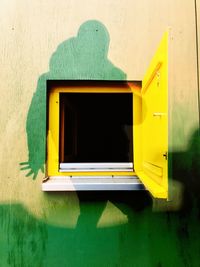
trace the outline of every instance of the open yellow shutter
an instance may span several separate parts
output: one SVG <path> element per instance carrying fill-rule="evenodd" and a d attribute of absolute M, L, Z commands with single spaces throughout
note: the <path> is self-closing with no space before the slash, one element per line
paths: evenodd
<path fill-rule="evenodd" d="M 134 165 L 136 174 L 155 198 L 161 198 L 168 199 L 168 158 L 167 160 L 168 152 L 168 34 L 166 33 L 163 38 L 142 82 L 142 90 L 134 92 Z"/>

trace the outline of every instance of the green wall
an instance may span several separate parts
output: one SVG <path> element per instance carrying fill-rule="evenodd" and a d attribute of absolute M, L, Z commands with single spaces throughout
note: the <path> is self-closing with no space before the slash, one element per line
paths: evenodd
<path fill-rule="evenodd" d="M 58 14 L 64 15 L 66 9 L 75 17 L 63 17 L 54 12 L 54 1 L 49 1 L 48 6 L 45 1 L 31 3 L 23 1 L 17 6 L 4 1 L 3 6 L 6 10 L 9 4 L 13 7 L 8 9 L 8 14 L 4 15 L 2 9 L 4 28 L 2 34 L 5 46 L 1 49 L 4 61 L 12 63 L 3 65 L 2 71 L 3 75 L 0 81 L 2 92 L 0 139 L 1 149 L 0 159 L 1 175 L 0 184 L 1 188 L 0 203 L 0 267 L 52 267 L 56 266 L 67 267 L 173 267 L 200 267 L 200 193 L 199 171 L 200 153 L 199 126 L 196 122 L 199 115 L 196 63 L 194 12 L 193 3 L 177 1 L 163 4 L 154 0 L 151 5 L 148 0 L 131 10 L 132 3 L 113 4 L 119 17 L 110 17 L 113 6 L 105 5 L 111 11 L 104 17 L 114 36 L 117 29 L 121 39 L 126 41 L 117 44 L 125 49 L 118 54 L 115 49 L 116 42 L 113 43 L 109 36 L 110 29 L 97 21 L 83 22 L 88 20 L 81 16 L 82 21 L 76 29 L 82 26 L 72 38 L 65 40 L 60 36 L 51 39 L 51 32 L 59 32 L 55 25 L 46 26 L 50 15 L 58 21 L 62 21 L 79 20 L 75 13 L 72 13 L 70 3 L 61 0 Z M 46 193 L 41 191 L 41 183 L 44 176 L 42 172 L 45 165 L 45 142 L 46 80 L 51 79 L 80 79 L 125 80 L 134 69 L 127 67 L 129 74 L 118 67 L 118 62 L 109 60 L 109 51 L 116 51 L 112 58 L 119 59 L 128 58 L 131 53 L 135 53 L 135 75 L 132 80 L 141 80 L 140 69 L 146 69 L 148 60 L 153 54 L 152 48 L 160 39 L 160 34 L 168 24 L 161 15 L 167 13 L 173 29 L 174 48 L 173 53 L 174 66 L 172 83 L 173 91 L 173 124 L 170 130 L 173 137 L 170 153 L 170 166 L 174 184 L 183 189 L 179 193 L 174 185 L 175 197 L 179 203 L 175 206 L 153 200 L 147 191 L 131 192 L 52 192 Z M 35 60 L 30 54 L 37 55 L 39 48 L 52 43 L 58 46 L 53 55 L 51 47 L 46 46 Z M 43 9 L 44 14 L 29 34 L 34 16 Z M 135 52 L 129 49 L 129 44 L 137 43 Z M 129 23 L 137 17 L 138 24 Z M 131 27 L 127 30 L 121 20 Z M 102 5 L 99 13 L 104 14 L 104 10 Z M 137 58 L 137 50 L 140 57 L 144 53 L 145 57 Z M 50 30 L 44 35 L 44 27 Z M 153 41 L 145 36 L 154 36 Z M 31 19 L 26 18 L 26 14 L 31 15 Z M 142 23 L 139 19 L 147 17 Z M 134 31 L 137 35 L 133 42 Z M 12 14 L 16 10 L 16 17 Z M 133 32 L 128 31 L 133 28 Z"/>
<path fill-rule="evenodd" d="M 199 211 L 196 207 L 189 211 L 184 209 L 178 212 L 168 212 L 164 213 L 152 212 L 152 203 L 147 193 L 141 192 L 130 192 L 126 193 L 118 192 L 97 193 L 82 192 L 78 195 L 80 203 L 80 215 L 77 223 L 74 229 L 53 226 L 36 219 L 21 205 L 1 205 L 0 210 L 0 214 L 2 219 L 0 227 L 1 241 L 0 262 L 0 266 L 53 266 L 100 266 L 168 266 L 199 266 L 200 237 L 199 220 Z M 97 228 L 97 223 L 103 211 L 108 200 L 111 202 L 127 216 L 128 221 L 123 224 L 113 225 Z M 65 198 L 68 192 L 61 197 Z"/>

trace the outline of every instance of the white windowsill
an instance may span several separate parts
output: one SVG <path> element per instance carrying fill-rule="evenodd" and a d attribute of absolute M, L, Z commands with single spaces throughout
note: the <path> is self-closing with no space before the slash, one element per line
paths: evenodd
<path fill-rule="evenodd" d="M 144 186 L 140 181 L 137 176 L 82 176 L 51 176 L 42 183 L 42 190 L 45 191 L 88 191 L 115 190 L 145 190 Z"/>

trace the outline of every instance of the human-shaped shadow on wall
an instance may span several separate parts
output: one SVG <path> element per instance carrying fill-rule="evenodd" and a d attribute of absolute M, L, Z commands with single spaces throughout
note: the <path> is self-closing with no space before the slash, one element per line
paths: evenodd
<path fill-rule="evenodd" d="M 101 22 L 93 20 L 83 23 L 79 28 L 77 36 L 69 39 L 60 44 L 57 49 L 50 58 L 49 71 L 41 75 L 38 80 L 36 92 L 34 93 L 28 113 L 26 124 L 27 139 L 29 155 L 28 153 L 28 161 L 20 163 L 21 169 L 28 172 L 25 176 L 32 176 L 35 180 L 40 170 L 44 172 L 45 155 L 46 145 L 46 84 L 47 80 L 108 80 L 126 80 L 126 74 L 111 63 L 107 57 L 109 46 L 109 40 L 110 42 L 109 34 L 105 26 Z"/>

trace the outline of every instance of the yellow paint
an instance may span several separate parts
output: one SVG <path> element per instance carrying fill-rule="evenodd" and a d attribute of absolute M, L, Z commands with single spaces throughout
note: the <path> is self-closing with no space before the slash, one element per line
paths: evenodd
<path fill-rule="evenodd" d="M 168 148 L 168 33 L 166 33 L 163 38 L 154 57 L 153 58 L 142 82 L 142 89 L 140 94 L 134 91 L 134 148 L 134 162 L 135 172 L 147 188 L 155 198 L 168 198 L 168 162 L 167 158 Z"/>
<path fill-rule="evenodd" d="M 100 172 L 59 172 L 59 93 L 71 93 L 69 92 L 77 93 L 133 93 L 133 90 L 138 90 L 138 86 L 133 83 L 131 88 L 124 84 L 118 85 L 114 87 L 113 85 L 107 86 L 100 86 L 96 85 L 91 88 L 91 85 L 87 86 L 82 86 L 70 87 L 61 87 L 50 89 L 49 102 L 49 125 L 47 147 L 47 171 L 46 175 L 49 176 L 96 176 L 119 175 L 121 176 L 126 175 L 130 176 L 136 173 L 132 171 L 128 171 Z"/>

